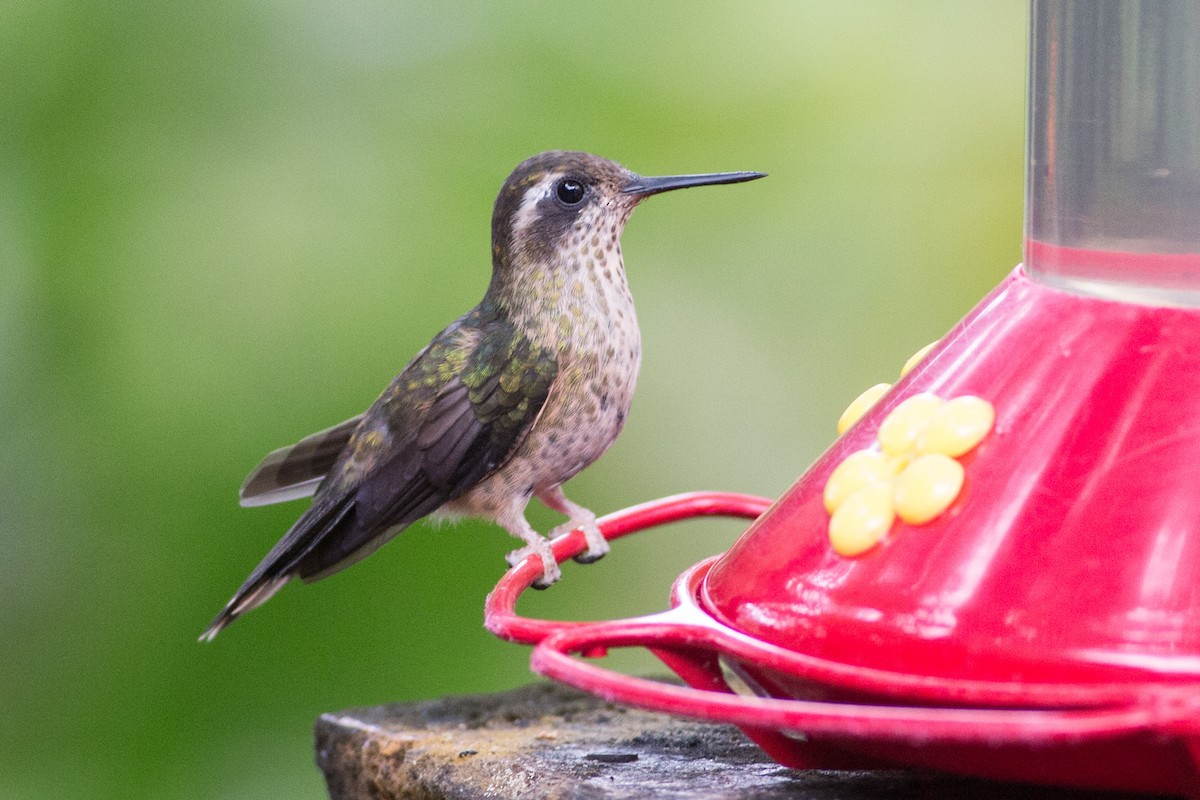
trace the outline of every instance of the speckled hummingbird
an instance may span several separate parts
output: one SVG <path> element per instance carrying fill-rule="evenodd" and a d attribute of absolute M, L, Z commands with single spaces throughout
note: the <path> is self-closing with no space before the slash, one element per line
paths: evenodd
<path fill-rule="evenodd" d="M 532 496 L 569 519 L 549 533 L 550 538 L 581 528 L 588 547 L 576 560 L 594 562 L 609 550 L 592 512 L 566 498 L 561 485 L 600 457 L 620 434 L 630 406 L 641 359 L 640 335 L 618 240 L 633 209 L 650 195 L 681 188 L 755 180 L 763 173 L 743 172 L 644 178 L 611 161 L 582 152 L 551 151 L 533 157 L 518 165 L 499 191 L 492 218 L 492 278 L 481 303 L 442 331 L 407 365 L 365 413 L 268 454 L 241 486 L 241 505 L 258 506 L 313 495 L 313 503 L 263 559 L 201 637 L 208 641 L 239 615 L 265 602 L 292 578 L 316 581 L 366 556 L 425 515 L 489 518 L 526 544 L 506 556 L 511 566 L 534 554 L 543 564 L 537 587 L 546 588 L 561 577 L 548 540 L 531 528 L 523 513 Z"/>

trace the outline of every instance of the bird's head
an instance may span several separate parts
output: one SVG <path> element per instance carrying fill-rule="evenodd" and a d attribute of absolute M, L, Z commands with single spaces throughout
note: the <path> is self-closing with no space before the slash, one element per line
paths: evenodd
<path fill-rule="evenodd" d="M 493 262 L 496 273 L 508 273 L 522 268 L 548 264 L 577 253 L 584 256 L 597 249 L 617 250 L 620 236 L 633 209 L 645 198 L 664 191 L 702 185 L 743 182 L 763 177 L 762 173 L 742 172 L 645 178 L 612 161 L 584 152 L 550 151 L 531 157 L 517 166 L 505 182 L 497 197 L 492 220 Z"/>

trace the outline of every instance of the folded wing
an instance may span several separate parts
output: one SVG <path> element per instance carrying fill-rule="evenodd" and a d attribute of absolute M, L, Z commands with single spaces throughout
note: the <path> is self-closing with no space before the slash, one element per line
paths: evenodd
<path fill-rule="evenodd" d="M 484 319 L 477 309 L 440 334 L 396 379 L 364 415 L 301 441 L 279 458 L 273 452 L 247 480 L 243 498 L 279 497 L 319 478 L 316 465 L 324 462 L 327 474 L 310 507 L 259 564 L 201 638 L 210 639 L 238 615 L 264 602 L 292 577 L 315 581 L 362 559 L 413 522 L 462 495 L 505 464 L 530 430 L 546 401 L 557 374 L 557 355 L 533 343 L 504 319 Z M 348 428 L 348 439 L 330 464 L 329 451 Z M 464 357 L 464 343 L 471 345 Z"/>
<path fill-rule="evenodd" d="M 364 415 L 360 414 L 335 426 L 310 435 L 292 445 L 270 452 L 247 477 L 239 492 L 240 505 L 247 507 L 269 505 L 312 495 L 345 448 Z"/>

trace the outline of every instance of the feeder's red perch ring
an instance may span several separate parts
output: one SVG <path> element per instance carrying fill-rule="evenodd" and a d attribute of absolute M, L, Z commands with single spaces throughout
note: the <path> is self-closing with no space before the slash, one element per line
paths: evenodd
<path fill-rule="evenodd" d="M 696 492 L 671 496 L 629 508 L 601 518 L 597 522 L 606 539 L 613 540 L 644 529 L 700 516 L 730 516 L 754 520 L 769 507 L 772 501 L 766 498 L 733 493 Z M 514 612 L 517 599 L 542 573 L 537 559 L 528 558 L 504 576 L 485 601 L 485 627 L 501 639 L 535 646 L 548 636 L 566 630 L 593 626 L 600 623 L 586 623 L 543 620 L 521 617 Z M 556 559 L 560 564 L 586 550 L 586 541 L 581 531 L 574 531 L 555 540 L 551 545 Z"/>

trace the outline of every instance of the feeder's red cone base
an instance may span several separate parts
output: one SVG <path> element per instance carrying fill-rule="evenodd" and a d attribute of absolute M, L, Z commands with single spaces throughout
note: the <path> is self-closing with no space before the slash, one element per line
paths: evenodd
<path fill-rule="evenodd" d="M 1058 705 L 1075 701 L 1040 686 L 1200 682 L 1200 309 L 1141 306 L 1095 299 L 1044 287 L 1016 271 L 945 337 L 936 349 L 824 455 L 713 568 L 702 588 L 703 604 L 717 619 L 755 638 L 836 662 L 914 675 L 997 683 L 995 697 L 977 692 L 969 702 L 1011 704 L 1006 686 L 1018 681 L 1027 705 Z M 965 469 L 965 486 L 948 511 L 924 526 L 896 524 L 880 546 L 858 558 L 838 557 L 821 534 L 829 520 L 820 496 L 831 471 L 847 455 L 872 444 L 881 420 L 904 399 L 922 391 L 945 397 L 975 395 L 992 403 L 997 415 L 992 431 L 977 448 L 960 459 Z"/>

